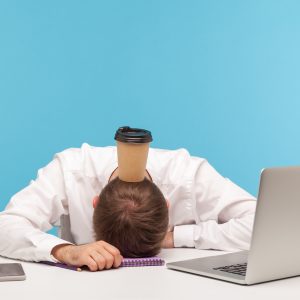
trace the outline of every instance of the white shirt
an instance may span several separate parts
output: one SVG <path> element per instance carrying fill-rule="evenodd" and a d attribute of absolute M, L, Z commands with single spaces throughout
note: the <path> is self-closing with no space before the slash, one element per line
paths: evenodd
<path fill-rule="evenodd" d="M 116 147 L 93 147 L 84 143 L 80 149 L 71 148 L 55 155 L 53 161 L 38 171 L 38 177 L 28 186 L 12 197 L 5 210 L 0 213 L 0 255 L 30 261 L 55 260 L 51 255 L 52 247 L 67 241 L 45 232 L 55 226 L 61 226 L 61 216 L 68 216 L 70 221 L 70 230 L 74 244 L 82 244 L 95 241 L 92 223 L 93 210 L 92 201 L 93 197 L 99 194 L 108 181 L 111 174 L 117 166 L 117 158 Z M 169 217 L 169 228 L 174 231 L 174 241 L 175 247 L 195 247 L 199 249 L 217 249 L 231 251 L 249 248 L 256 202 L 255 198 L 226 178 L 222 177 L 205 159 L 191 156 L 186 149 L 172 150 L 150 149 L 147 164 L 147 170 L 155 183 L 170 202 Z"/>

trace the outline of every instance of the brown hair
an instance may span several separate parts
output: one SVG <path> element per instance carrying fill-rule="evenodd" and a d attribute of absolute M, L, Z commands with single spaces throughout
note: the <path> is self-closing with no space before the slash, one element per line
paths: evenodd
<path fill-rule="evenodd" d="M 113 245 L 118 248 L 124 257 L 143 257 L 156 255 L 159 251 L 167 230 L 168 224 L 168 209 L 166 201 L 160 189 L 152 182 L 145 178 L 142 182 L 124 182 L 117 177 L 105 186 L 100 195 L 100 200 L 94 211 L 93 222 L 96 240 L 103 240 Z"/>

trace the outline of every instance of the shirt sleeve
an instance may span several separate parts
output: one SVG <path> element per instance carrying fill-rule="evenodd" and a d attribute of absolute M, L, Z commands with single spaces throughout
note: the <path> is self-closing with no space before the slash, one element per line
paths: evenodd
<path fill-rule="evenodd" d="M 174 243 L 175 247 L 195 247 L 199 249 L 212 249 L 228 251 L 244 250 L 249 249 L 256 204 L 256 199 L 247 192 L 226 178 L 222 176 L 205 160 L 198 164 L 192 186 L 192 191 L 196 224 L 181 225 L 174 227 Z"/>
<path fill-rule="evenodd" d="M 50 254 L 53 247 L 59 244 L 64 244 L 68 242 L 45 232 L 51 229 L 53 225 L 58 224 L 61 216 L 68 213 L 67 201 L 65 193 L 63 173 L 58 158 L 56 158 L 44 168 L 39 170 L 37 179 L 28 186 L 12 197 L 9 203 L 4 211 L 0 213 L 0 255 L 12 258 L 28 261 L 56 261 L 54 257 Z"/>

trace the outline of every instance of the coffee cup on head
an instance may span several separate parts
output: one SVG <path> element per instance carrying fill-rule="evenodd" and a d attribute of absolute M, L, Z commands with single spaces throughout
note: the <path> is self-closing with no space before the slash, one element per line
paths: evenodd
<path fill-rule="evenodd" d="M 131 182 L 139 182 L 144 180 L 145 176 L 146 166 L 149 149 L 150 142 L 152 141 L 152 136 L 150 131 L 144 129 L 132 128 L 125 126 L 118 129 L 115 134 L 115 139 L 117 142 L 117 149 L 118 161 L 119 177 L 122 181 Z"/>

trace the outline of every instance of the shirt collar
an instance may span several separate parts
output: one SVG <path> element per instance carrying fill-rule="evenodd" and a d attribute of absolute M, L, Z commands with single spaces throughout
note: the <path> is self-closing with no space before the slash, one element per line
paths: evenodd
<path fill-rule="evenodd" d="M 118 164 L 117 159 L 110 164 L 108 166 L 105 171 L 104 177 L 104 181 L 106 185 L 108 183 L 110 178 L 112 174 L 118 166 Z M 153 183 L 157 184 L 159 180 L 157 179 L 159 179 L 157 174 L 154 170 L 152 166 L 147 162 L 147 164 L 146 169 L 149 174 L 151 178 Z"/>

